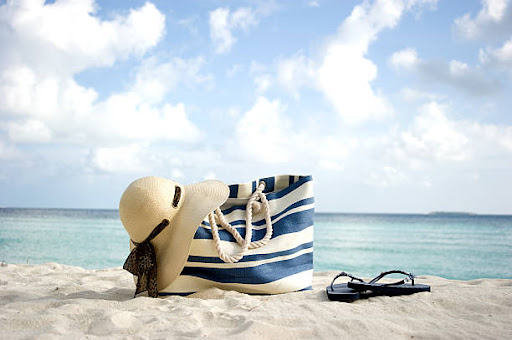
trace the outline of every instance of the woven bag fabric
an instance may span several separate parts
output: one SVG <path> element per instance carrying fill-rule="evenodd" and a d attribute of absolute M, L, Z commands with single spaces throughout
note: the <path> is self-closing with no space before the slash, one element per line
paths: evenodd
<path fill-rule="evenodd" d="M 159 292 L 160 296 L 171 295 L 186 295 L 212 287 L 252 294 L 276 294 L 311 289 L 313 269 L 313 242 L 314 208 L 313 180 L 311 176 L 280 175 L 241 184 L 230 185 L 230 196 L 220 209 L 228 222 L 244 237 L 246 232 L 246 212 L 248 200 L 262 181 L 265 183 L 264 193 L 267 201 L 273 230 L 270 240 L 264 245 L 255 249 L 248 249 L 240 261 L 233 263 L 226 263 L 220 257 L 212 235 L 212 231 L 208 218 L 203 221 L 196 231 L 187 262 L 182 272 L 172 284 Z M 234 254 L 240 251 L 241 246 L 228 231 L 219 226 L 220 245 L 225 253 Z M 252 215 L 252 241 L 261 240 L 266 234 L 266 223 L 263 210 Z"/>

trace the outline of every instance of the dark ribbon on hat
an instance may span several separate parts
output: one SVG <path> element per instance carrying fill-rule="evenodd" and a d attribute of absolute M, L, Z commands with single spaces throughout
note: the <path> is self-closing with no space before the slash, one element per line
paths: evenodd
<path fill-rule="evenodd" d="M 123 265 L 123 269 L 138 277 L 134 297 L 138 294 L 147 290 L 150 297 L 158 298 L 157 279 L 157 266 L 156 255 L 154 247 L 150 241 L 169 225 L 169 221 L 165 218 L 160 224 L 156 226 L 147 238 L 143 242 L 138 243 L 131 240 L 135 247 L 131 252 Z"/>

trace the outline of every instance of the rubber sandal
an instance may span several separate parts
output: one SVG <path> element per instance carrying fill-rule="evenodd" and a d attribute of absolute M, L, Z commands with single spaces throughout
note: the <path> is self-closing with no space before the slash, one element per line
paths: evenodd
<path fill-rule="evenodd" d="M 360 282 L 356 282 L 353 280 L 347 283 L 347 287 L 360 292 L 365 292 L 369 290 L 373 292 L 378 293 L 381 295 L 395 296 L 400 295 L 408 295 L 420 292 L 430 292 L 431 290 L 430 285 L 419 284 L 415 284 L 415 275 L 399 270 L 392 270 L 390 271 L 384 272 L 367 283 L 362 280 L 356 280 Z M 377 282 L 389 274 L 402 274 L 407 277 L 397 282 L 389 283 L 379 283 Z M 411 284 L 407 283 L 411 281 Z"/>
<path fill-rule="evenodd" d="M 364 281 L 345 272 L 340 272 L 332 281 L 330 285 L 326 287 L 326 292 L 329 299 L 333 301 L 352 302 L 357 300 L 364 299 L 374 296 L 381 295 L 379 293 L 371 291 L 359 291 L 348 287 L 346 283 L 338 284 L 334 284 L 335 280 L 341 277 L 345 276 L 350 277 L 352 281 L 357 280 L 361 282 L 365 282 Z"/>

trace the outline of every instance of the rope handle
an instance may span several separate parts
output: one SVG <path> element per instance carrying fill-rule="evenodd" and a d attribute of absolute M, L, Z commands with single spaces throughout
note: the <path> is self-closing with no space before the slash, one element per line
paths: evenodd
<path fill-rule="evenodd" d="M 269 204 L 263 191 L 265 187 L 265 182 L 261 181 L 256 190 L 251 196 L 246 206 L 246 232 L 245 239 L 241 237 L 240 233 L 231 225 L 227 221 L 219 208 L 217 208 L 212 212 L 210 212 L 208 216 L 213 238 L 217 252 L 222 260 L 227 263 L 235 263 L 241 260 L 249 248 L 250 249 L 255 249 L 266 245 L 269 241 L 273 233 L 273 229 L 271 221 Z M 219 221 L 220 225 L 230 233 L 241 247 L 240 251 L 234 255 L 227 255 L 222 249 L 218 230 L 218 226 L 215 220 L 215 216 Z M 264 210 L 266 226 L 266 234 L 261 240 L 252 242 L 252 231 L 253 227 L 252 222 L 253 212 L 258 212 Z M 259 198 L 261 202 L 257 202 Z"/>

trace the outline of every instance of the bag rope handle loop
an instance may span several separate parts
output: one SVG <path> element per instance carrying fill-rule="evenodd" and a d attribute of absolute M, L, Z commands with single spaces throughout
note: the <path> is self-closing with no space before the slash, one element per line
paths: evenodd
<path fill-rule="evenodd" d="M 208 215 L 214 242 L 220 258 L 227 263 L 235 263 L 241 260 L 249 248 L 250 249 L 255 249 L 266 245 L 269 241 L 273 233 L 273 229 L 271 221 L 269 204 L 263 191 L 265 187 L 265 182 L 261 181 L 255 192 L 251 196 L 246 206 L 246 232 L 245 239 L 241 237 L 240 233 L 231 225 L 227 221 L 219 208 L 216 209 Z M 215 220 L 215 216 L 219 221 L 220 225 L 230 233 L 241 247 L 241 249 L 239 253 L 235 255 L 227 255 L 222 249 L 218 230 L 218 226 Z M 266 233 L 262 240 L 251 242 L 253 225 L 252 222 L 253 212 L 258 212 L 262 210 L 264 210 L 266 226 Z M 260 199 L 261 203 L 256 200 Z"/>

